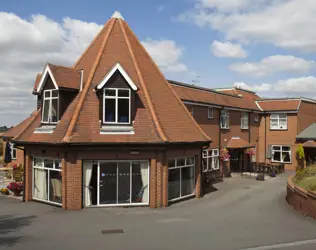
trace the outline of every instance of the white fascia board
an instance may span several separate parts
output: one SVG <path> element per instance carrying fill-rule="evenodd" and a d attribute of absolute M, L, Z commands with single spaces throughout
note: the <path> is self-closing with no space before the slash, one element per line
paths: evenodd
<path fill-rule="evenodd" d="M 102 89 L 117 70 L 121 73 L 127 82 L 134 91 L 137 91 L 137 87 L 129 76 L 123 68 L 118 62 L 111 70 L 103 79 L 101 82 L 101 83 L 98 84 L 97 89 Z"/>
<path fill-rule="evenodd" d="M 288 114 L 286 113 L 290 114 L 294 114 L 299 112 L 297 111 L 293 110 L 295 111 L 267 111 L 264 113 L 271 114 L 281 114 L 279 113 L 284 114 Z"/>
<path fill-rule="evenodd" d="M 262 111 L 264 110 L 260 107 L 260 106 L 256 100 L 255 102 L 258 108 Z"/>
<path fill-rule="evenodd" d="M 37 88 L 37 92 L 41 92 L 42 88 L 44 83 L 47 78 L 47 76 L 48 74 L 51 78 L 54 85 L 57 90 L 59 89 L 55 79 L 49 67 L 49 65 L 46 65 L 46 66 L 43 73 L 38 86 Z"/>

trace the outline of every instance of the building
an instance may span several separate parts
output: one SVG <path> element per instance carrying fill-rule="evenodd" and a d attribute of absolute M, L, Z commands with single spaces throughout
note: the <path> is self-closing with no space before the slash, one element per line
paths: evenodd
<path fill-rule="evenodd" d="M 84 207 L 115 206 L 135 206 L 146 205 L 153 208 L 165 206 L 175 201 L 191 197 L 201 197 L 204 180 L 211 178 L 219 179 L 235 171 L 248 171 L 250 161 L 262 161 L 285 162 L 288 169 L 295 168 L 296 163 L 293 158 L 296 146 L 295 136 L 310 123 L 314 118 L 310 109 L 314 105 L 314 101 L 305 99 L 292 100 L 296 105 L 288 105 L 286 100 L 280 100 L 271 106 L 271 100 L 262 99 L 253 92 L 237 88 L 212 90 L 172 81 L 168 82 L 120 14 L 116 12 L 105 25 L 86 50 L 72 67 L 67 67 L 47 64 L 42 73 L 37 75 L 32 94 L 37 95 L 37 110 L 18 126 L 8 132 L 5 136 L 14 135 L 13 142 L 18 146 L 24 148 L 25 174 L 25 201 L 34 200 L 53 204 L 67 209 L 78 210 Z M 219 158 L 224 149 L 228 151 L 232 158 L 223 161 Z M 256 149 L 256 154 L 250 156 L 246 153 L 246 149 Z M 290 151 L 290 161 L 285 156 L 286 150 Z M 276 140 L 284 135 L 288 140 Z M 270 157 L 267 150 L 271 150 Z"/>

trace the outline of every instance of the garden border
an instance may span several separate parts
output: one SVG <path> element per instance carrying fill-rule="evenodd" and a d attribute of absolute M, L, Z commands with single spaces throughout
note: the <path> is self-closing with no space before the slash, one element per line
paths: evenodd
<path fill-rule="evenodd" d="M 286 199 L 289 205 L 291 205 L 294 209 L 298 211 L 305 216 L 309 216 L 315 219 L 316 219 L 316 192 L 306 190 L 294 184 L 293 179 L 294 176 L 290 176 L 288 179 L 287 186 L 287 192 Z"/>

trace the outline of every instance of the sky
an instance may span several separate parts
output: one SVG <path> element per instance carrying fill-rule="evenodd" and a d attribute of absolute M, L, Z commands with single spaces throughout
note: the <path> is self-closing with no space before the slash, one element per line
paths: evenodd
<path fill-rule="evenodd" d="M 167 78 L 211 88 L 223 88 L 237 86 L 257 92 L 261 97 L 296 97 L 300 96 L 316 98 L 316 66 L 315 62 L 316 42 L 316 0 L 310 0 L 178 0 L 61 0 L 47 1 L 39 0 L 0 0 L 0 125 L 12 126 L 18 124 L 35 109 L 36 98 L 31 94 L 37 72 L 42 72 L 47 62 L 71 67 L 103 25 L 115 11 L 119 11 L 151 55 Z"/>

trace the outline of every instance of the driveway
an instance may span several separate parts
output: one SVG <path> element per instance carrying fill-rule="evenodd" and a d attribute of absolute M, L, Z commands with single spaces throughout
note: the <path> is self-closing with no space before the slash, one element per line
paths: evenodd
<path fill-rule="evenodd" d="M 221 250 L 267 250 L 271 249 L 298 250 L 316 250 L 316 222 L 310 218 L 304 217 L 289 207 L 285 201 L 286 181 L 288 174 L 284 174 L 279 177 L 262 182 L 236 177 L 214 186 L 217 190 L 201 199 L 195 199 L 172 205 L 171 207 L 162 209 L 136 208 L 108 208 L 86 209 L 82 211 L 65 211 L 59 208 L 33 202 L 25 203 L 6 198 L 0 196 L 0 249 L 30 249 L 34 250 L 67 249 L 99 249 L 160 250 L 167 249 L 196 250 L 200 249 Z"/>

